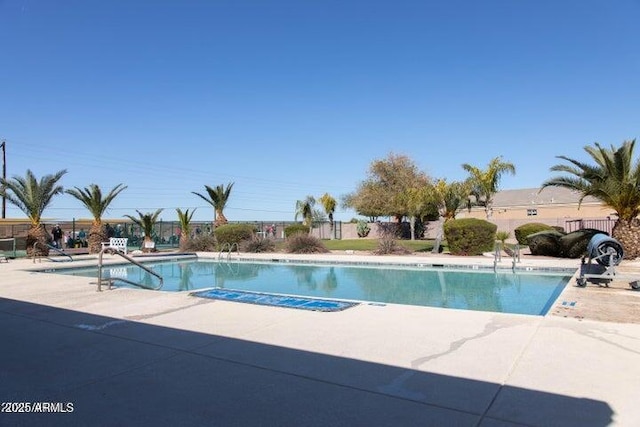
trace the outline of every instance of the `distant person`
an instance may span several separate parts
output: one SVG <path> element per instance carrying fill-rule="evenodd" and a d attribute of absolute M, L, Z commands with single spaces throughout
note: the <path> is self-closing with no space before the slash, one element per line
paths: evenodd
<path fill-rule="evenodd" d="M 73 248 L 73 239 L 71 235 L 71 232 L 66 232 L 64 236 L 64 244 L 66 248 Z"/>
<path fill-rule="evenodd" d="M 52 230 L 53 245 L 57 248 L 62 249 L 63 245 L 62 247 L 63 232 L 59 225 L 57 223 Z"/>
<path fill-rule="evenodd" d="M 81 228 L 77 236 L 80 243 L 80 246 L 85 247 L 86 239 L 86 233 L 83 228 Z"/>
<path fill-rule="evenodd" d="M 106 223 L 105 228 L 106 228 L 107 238 L 111 238 L 114 237 L 115 233 L 115 231 L 113 227 L 108 223 Z"/>

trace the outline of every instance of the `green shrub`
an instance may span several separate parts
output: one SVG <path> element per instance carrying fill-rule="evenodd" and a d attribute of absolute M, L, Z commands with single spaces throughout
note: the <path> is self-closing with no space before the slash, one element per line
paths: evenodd
<path fill-rule="evenodd" d="M 540 223 L 528 223 L 520 226 L 514 229 L 514 233 L 515 237 L 520 245 L 528 245 L 527 237 L 532 234 L 544 231 L 550 230 L 554 230 L 554 227 L 546 224 Z"/>
<path fill-rule="evenodd" d="M 508 238 L 510 237 L 510 233 L 511 232 L 502 230 L 496 232 L 496 236 L 495 239 L 501 242 L 503 246 Z"/>
<path fill-rule="evenodd" d="M 358 220 L 357 222 L 356 229 L 358 236 L 362 238 L 367 237 L 370 231 L 370 228 L 367 222 L 362 220 Z"/>
<path fill-rule="evenodd" d="M 215 252 L 217 248 L 217 242 L 215 236 L 202 234 L 189 239 L 183 244 L 181 242 L 180 250 L 187 252 Z"/>
<path fill-rule="evenodd" d="M 579 258 L 587 254 L 587 246 L 593 235 L 603 233 L 602 231 L 594 229 L 581 229 L 563 236 L 559 239 L 562 250 L 561 256 L 568 258 Z"/>
<path fill-rule="evenodd" d="M 248 224 L 225 224 L 218 227 L 214 230 L 214 234 L 217 240 L 219 245 L 230 244 L 239 244 L 242 242 L 247 241 L 253 238 L 255 234 L 255 230 L 253 226 Z"/>
<path fill-rule="evenodd" d="M 562 256 L 562 246 L 559 239 L 565 235 L 554 229 L 549 229 L 551 230 L 542 231 L 528 235 L 527 239 L 529 248 L 532 255 L 557 257 Z"/>
<path fill-rule="evenodd" d="M 276 248 L 275 241 L 271 238 L 267 238 L 261 239 L 257 238 L 253 238 L 250 240 L 246 241 L 241 244 L 243 252 L 258 253 L 275 252 Z"/>
<path fill-rule="evenodd" d="M 496 225 L 485 220 L 473 218 L 465 218 L 463 219 L 456 219 L 450 220 L 444 223 L 444 232 L 449 248 L 451 254 L 456 255 L 480 255 L 485 252 L 493 250 L 497 227 Z"/>
<path fill-rule="evenodd" d="M 569 258 L 579 258 L 586 254 L 588 244 L 592 237 L 596 234 L 602 233 L 602 231 L 593 229 L 582 229 L 567 234 L 557 231 L 557 228 L 532 234 L 528 236 L 528 245 L 532 255 L 536 255 Z"/>
<path fill-rule="evenodd" d="M 316 253 L 327 253 L 329 251 L 319 238 L 317 238 L 306 233 L 297 233 L 299 234 L 294 234 L 288 237 L 285 244 L 286 252 L 291 253 L 303 254 Z"/>
<path fill-rule="evenodd" d="M 286 226 L 284 229 L 284 233 L 286 238 L 300 233 L 309 234 L 310 230 L 311 229 L 307 226 L 302 224 L 291 224 L 293 225 Z"/>

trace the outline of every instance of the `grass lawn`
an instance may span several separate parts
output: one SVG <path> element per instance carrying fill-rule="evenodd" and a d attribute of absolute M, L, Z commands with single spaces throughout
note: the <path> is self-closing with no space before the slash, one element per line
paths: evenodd
<path fill-rule="evenodd" d="M 323 239 L 322 242 L 330 251 L 344 251 L 348 250 L 368 252 L 375 251 L 378 247 L 378 239 L 347 239 L 337 240 Z M 411 251 L 417 253 L 426 253 L 432 251 L 435 241 L 434 239 L 427 239 L 423 240 L 417 240 L 413 241 L 409 240 L 397 240 L 397 243 Z M 284 251 L 285 245 L 285 241 L 278 241 L 276 244 L 276 251 L 280 252 Z M 448 252 L 448 248 L 446 241 L 441 243 L 444 252 Z"/>
<path fill-rule="evenodd" d="M 378 239 L 355 239 L 333 240 L 326 239 L 321 241 L 329 250 L 336 251 L 344 251 L 349 250 L 367 252 L 375 251 L 378 247 Z M 435 241 L 432 239 L 427 239 L 423 240 L 397 240 L 398 244 L 408 249 L 413 252 L 420 253 L 426 253 L 432 251 Z M 165 247 L 159 244 L 158 249 L 161 251 L 172 251 L 178 249 L 174 247 Z M 276 244 L 276 251 L 284 251 L 284 242 L 279 241 Z M 26 257 L 26 251 L 17 251 L 17 258 Z M 445 252 L 449 250 L 445 241 L 442 244 Z M 137 249 L 137 247 L 130 247 L 129 250 Z M 9 255 L 13 258 L 13 252 Z M 9 256 L 8 252 L 4 253 Z"/>
<path fill-rule="evenodd" d="M 343 240 L 323 240 L 324 245 L 330 250 L 343 250 L 366 251 L 373 251 L 377 249 L 378 245 L 378 239 L 345 239 Z M 414 252 L 428 252 L 432 251 L 434 244 L 434 240 L 429 239 L 427 240 L 417 240 L 413 241 L 409 240 L 398 240 L 398 244 Z"/>

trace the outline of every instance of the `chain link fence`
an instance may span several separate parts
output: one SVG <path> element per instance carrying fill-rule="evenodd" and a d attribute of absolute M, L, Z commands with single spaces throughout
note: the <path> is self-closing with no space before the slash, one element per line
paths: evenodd
<path fill-rule="evenodd" d="M 61 227 L 65 236 L 65 248 L 79 248 L 87 246 L 87 238 L 91 225 L 91 221 L 85 220 L 73 220 L 71 221 L 44 222 L 45 229 L 48 233 L 56 224 Z M 140 247 L 144 238 L 144 234 L 140 227 L 130 221 L 107 220 L 102 223 L 107 227 L 109 237 L 125 237 L 129 239 L 128 245 L 134 249 Z M 159 221 L 155 224 L 152 237 L 158 248 L 164 248 L 169 249 L 178 247 L 182 231 L 178 221 Z M 253 226 L 259 238 L 271 238 L 282 241 L 285 237 L 285 228 L 298 222 L 290 221 L 232 221 L 228 224 L 248 224 Z M 15 239 L 16 245 L 19 250 L 25 250 L 27 233 L 31 226 L 29 222 L 12 221 L 0 224 L 0 239 Z M 342 223 L 334 222 L 333 228 L 327 223 L 314 224 L 312 234 L 322 239 L 341 238 Z M 212 234 L 213 227 L 211 222 L 196 222 L 190 222 L 191 236 Z M 9 250 L 5 245 L 10 245 L 14 243 L 0 241 L 0 251 Z"/>

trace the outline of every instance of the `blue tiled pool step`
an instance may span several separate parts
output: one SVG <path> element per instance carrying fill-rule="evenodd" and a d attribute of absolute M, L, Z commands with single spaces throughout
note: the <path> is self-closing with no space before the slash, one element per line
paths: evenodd
<path fill-rule="evenodd" d="M 236 302 L 240 302 L 270 306 L 301 309 L 326 312 L 341 311 L 359 304 L 354 302 L 335 300 L 331 300 L 293 296 L 263 293 L 229 289 L 215 288 L 191 293 L 192 296 Z"/>

